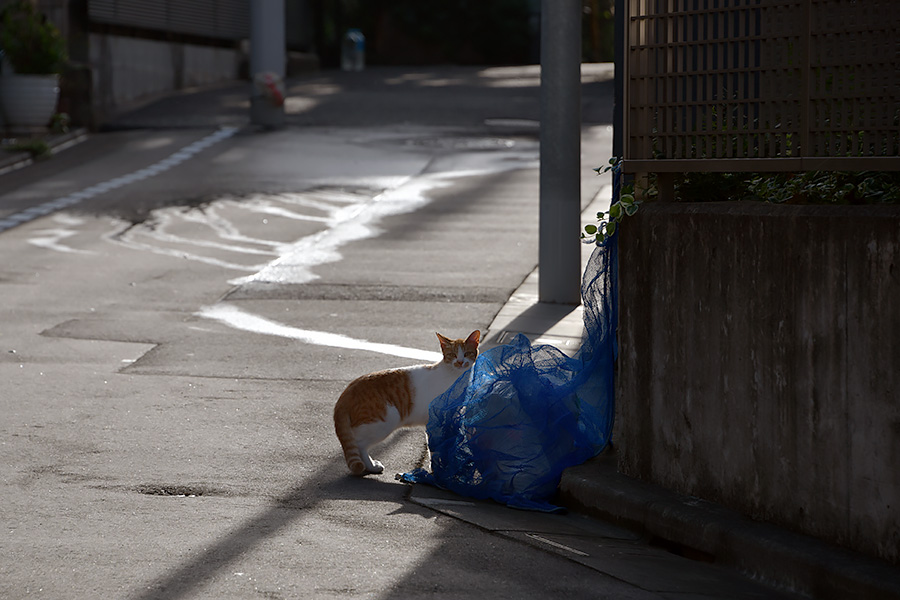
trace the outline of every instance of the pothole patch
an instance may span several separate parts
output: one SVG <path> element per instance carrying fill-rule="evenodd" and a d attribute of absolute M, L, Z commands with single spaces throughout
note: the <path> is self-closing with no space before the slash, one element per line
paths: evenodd
<path fill-rule="evenodd" d="M 141 484 L 134 487 L 134 491 L 145 495 L 169 497 L 181 497 L 222 496 L 226 495 L 224 491 L 201 485 L 156 484 Z"/>
<path fill-rule="evenodd" d="M 485 137 L 457 137 L 443 136 L 439 137 L 411 138 L 403 141 L 401 145 L 415 147 L 434 148 L 446 150 L 483 151 L 517 149 L 527 145 L 533 145 L 534 141 L 528 140 L 516 139 L 508 137 L 495 137 L 491 136 Z"/>

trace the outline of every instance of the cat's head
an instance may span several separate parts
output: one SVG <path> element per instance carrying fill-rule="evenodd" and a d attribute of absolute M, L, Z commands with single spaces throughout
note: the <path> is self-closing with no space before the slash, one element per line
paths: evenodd
<path fill-rule="evenodd" d="M 479 330 L 475 330 L 465 339 L 460 339 L 452 340 L 438 333 L 436 334 L 440 342 L 443 355 L 443 362 L 461 370 L 465 370 L 469 368 L 473 365 L 478 354 L 478 346 L 481 334 Z"/>

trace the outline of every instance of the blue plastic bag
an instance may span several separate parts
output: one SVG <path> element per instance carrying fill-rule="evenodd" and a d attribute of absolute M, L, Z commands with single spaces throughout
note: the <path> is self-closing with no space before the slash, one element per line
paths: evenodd
<path fill-rule="evenodd" d="M 582 282 L 585 334 L 579 353 L 572 359 L 550 345 L 532 345 L 524 335 L 518 335 L 511 343 L 491 349 L 479 355 L 469 377 L 463 376 L 446 392 L 431 403 L 427 430 L 431 459 L 431 473 L 421 468 L 400 476 L 402 481 L 435 485 L 469 497 L 495 500 L 512 507 L 552 512 L 562 510 L 550 503 L 565 468 L 580 464 L 599 453 L 609 442 L 614 416 L 613 370 L 615 355 L 617 245 L 615 235 L 596 248 Z"/>

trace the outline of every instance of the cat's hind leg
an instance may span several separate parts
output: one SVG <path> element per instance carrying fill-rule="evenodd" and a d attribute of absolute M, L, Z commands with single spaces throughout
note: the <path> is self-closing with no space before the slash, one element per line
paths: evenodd
<path fill-rule="evenodd" d="M 373 459 L 369 454 L 369 449 L 389 437 L 400 425 L 400 417 L 398 411 L 392 406 L 387 409 L 387 413 L 384 420 L 364 424 L 357 427 L 354 432 L 361 459 L 366 469 L 364 474 L 381 474 L 384 470 L 383 464 L 379 461 Z"/>

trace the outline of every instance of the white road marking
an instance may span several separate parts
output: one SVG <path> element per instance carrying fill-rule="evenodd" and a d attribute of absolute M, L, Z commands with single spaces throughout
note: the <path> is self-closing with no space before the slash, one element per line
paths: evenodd
<path fill-rule="evenodd" d="M 76 204 L 84 200 L 100 195 L 117 188 L 157 175 L 178 165 L 205 149 L 233 135 L 239 130 L 235 127 L 225 127 L 180 149 L 165 159 L 137 171 L 96 184 L 82 190 L 30 208 L 6 217 L 0 220 L 0 233 L 37 218 Z"/>
<path fill-rule="evenodd" d="M 590 555 L 560 543 L 550 540 L 538 535 L 530 533 L 526 533 L 526 536 L 559 549 L 581 556 L 588 557 Z"/>
<path fill-rule="evenodd" d="M 449 499 L 431 498 L 424 498 L 416 497 L 414 501 L 429 507 L 450 506 L 465 506 L 467 507 L 476 506 L 476 502 Z"/>

